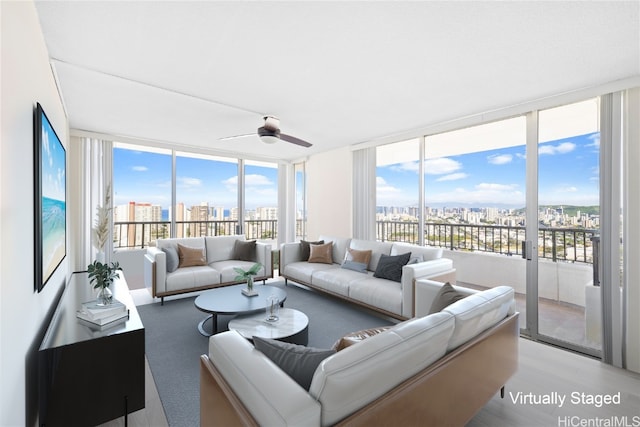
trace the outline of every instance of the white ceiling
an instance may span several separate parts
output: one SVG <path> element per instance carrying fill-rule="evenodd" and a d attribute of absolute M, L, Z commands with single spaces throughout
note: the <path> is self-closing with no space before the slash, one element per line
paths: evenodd
<path fill-rule="evenodd" d="M 44 36 L 58 78 L 72 128 L 246 155 L 255 158 L 289 160 L 343 146 L 379 139 L 461 117 L 640 75 L 640 1 L 605 1 L 501 2 L 492 1 L 364 2 L 133 1 L 129 2 L 65 1 L 36 1 Z M 218 141 L 222 137 L 254 132 L 266 113 L 280 117 L 282 131 L 315 144 L 309 149 L 282 142 L 267 146 L 254 137 Z"/>

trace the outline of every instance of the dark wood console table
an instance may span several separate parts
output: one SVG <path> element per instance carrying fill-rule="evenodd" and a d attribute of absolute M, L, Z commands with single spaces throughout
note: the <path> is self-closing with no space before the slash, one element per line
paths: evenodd
<path fill-rule="evenodd" d="M 124 416 L 126 426 L 127 414 L 145 408 L 145 330 L 129 292 L 123 272 L 112 286 L 114 297 L 126 305 L 129 311 L 129 319 L 100 327 L 78 319 L 76 313 L 82 303 L 96 298 L 86 273 L 73 273 L 58 304 L 39 350 L 38 361 L 40 426 L 84 426 L 95 425 Z"/>

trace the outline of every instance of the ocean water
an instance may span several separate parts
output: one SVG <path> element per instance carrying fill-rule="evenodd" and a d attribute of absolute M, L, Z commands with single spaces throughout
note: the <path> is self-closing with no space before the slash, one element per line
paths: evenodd
<path fill-rule="evenodd" d="M 42 202 L 42 232 L 43 240 L 42 244 L 43 260 L 43 281 L 46 281 L 53 272 L 64 257 L 66 253 L 66 206 L 64 201 L 57 200 L 43 197 Z"/>

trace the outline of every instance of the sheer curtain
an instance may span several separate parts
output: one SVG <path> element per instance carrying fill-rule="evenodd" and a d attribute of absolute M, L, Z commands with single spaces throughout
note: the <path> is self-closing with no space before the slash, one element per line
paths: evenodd
<path fill-rule="evenodd" d="M 112 220 L 113 216 L 112 177 L 112 142 L 94 138 L 80 137 L 75 137 L 81 154 L 80 163 L 81 176 L 79 184 L 80 204 L 82 211 L 79 219 L 80 223 L 81 247 L 79 255 L 80 265 L 85 266 L 97 259 L 110 263 L 112 259 L 113 245 L 113 233 Z M 95 225 L 98 206 L 105 206 L 107 194 L 109 198 L 109 231 L 103 254 L 99 254 L 94 246 L 92 229 Z"/>
<path fill-rule="evenodd" d="M 375 147 L 353 151 L 353 238 L 372 240 L 376 239 L 375 217 L 376 213 L 376 151 Z"/>

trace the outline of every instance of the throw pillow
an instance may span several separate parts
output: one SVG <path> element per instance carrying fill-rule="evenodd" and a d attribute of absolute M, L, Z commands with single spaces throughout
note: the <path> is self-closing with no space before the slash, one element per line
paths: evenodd
<path fill-rule="evenodd" d="M 372 250 L 357 250 L 349 248 L 347 251 L 345 258 L 346 260 L 353 261 L 360 263 L 369 264 L 372 254 Z"/>
<path fill-rule="evenodd" d="M 333 242 L 327 242 L 329 243 L 315 245 L 311 244 L 310 247 L 310 254 L 308 262 L 313 263 L 319 263 L 332 264 L 333 262 L 332 258 L 333 246 Z"/>
<path fill-rule="evenodd" d="M 310 245 L 313 244 L 325 244 L 324 240 L 314 241 L 309 241 L 301 240 L 300 243 L 301 260 L 306 261 L 308 261 L 310 254 Z"/>
<path fill-rule="evenodd" d="M 360 342 L 368 338 L 378 334 L 387 330 L 391 328 L 391 326 L 381 326 L 383 327 L 372 328 L 359 331 L 348 334 L 338 340 L 334 344 L 332 348 L 336 350 L 336 352 L 348 347 L 352 345 Z"/>
<path fill-rule="evenodd" d="M 353 261 L 345 260 L 342 265 L 341 267 L 347 269 L 348 269 L 362 273 L 366 274 L 367 270 L 367 264 Z"/>
<path fill-rule="evenodd" d="M 321 349 L 283 342 L 276 340 L 254 336 L 253 340 L 255 348 L 264 354 L 286 373 L 306 390 L 309 390 L 313 376 L 319 364 L 326 358 L 334 354 L 336 350 L 330 349 Z"/>
<path fill-rule="evenodd" d="M 161 249 L 166 255 L 166 272 L 174 272 L 178 268 L 179 264 L 179 256 L 177 251 L 175 247 L 171 246 L 164 248 Z"/>
<path fill-rule="evenodd" d="M 411 253 L 401 254 L 403 255 L 390 256 L 382 253 L 375 272 L 374 277 L 387 279 L 392 281 L 401 282 L 402 274 L 402 268 L 410 260 Z"/>
<path fill-rule="evenodd" d="M 419 263 L 424 262 L 424 259 L 422 255 L 415 255 L 411 256 L 408 263 L 409 265 Z"/>
<path fill-rule="evenodd" d="M 178 244 L 179 267 L 198 266 L 202 266 L 206 265 L 206 259 L 203 248 L 194 248 Z"/>
<path fill-rule="evenodd" d="M 242 241 L 244 240 L 236 240 L 234 246 L 233 254 L 232 259 L 236 260 L 249 261 L 256 261 L 256 240 Z"/>
<path fill-rule="evenodd" d="M 438 312 L 457 301 L 466 297 L 466 295 L 462 294 L 454 289 L 452 285 L 447 281 L 441 288 L 434 299 L 430 308 L 429 313 L 430 314 Z"/>

